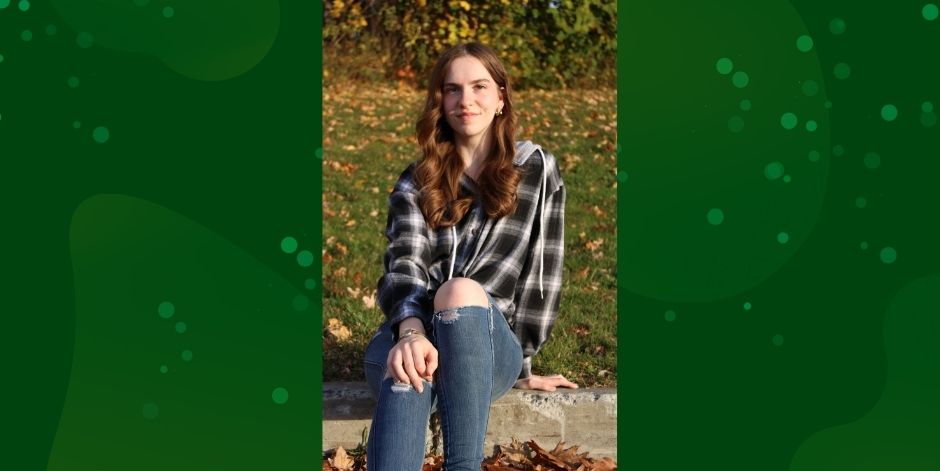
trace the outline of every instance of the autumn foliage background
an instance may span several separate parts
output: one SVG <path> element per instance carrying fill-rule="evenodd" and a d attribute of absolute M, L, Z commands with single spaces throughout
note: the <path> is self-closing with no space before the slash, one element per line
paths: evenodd
<path fill-rule="evenodd" d="M 505 63 L 512 79 L 519 124 L 515 138 L 533 140 L 557 156 L 567 189 L 564 281 L 559 319 L 548 342 L 532 362 L 536 373 L 562 373 L 584 386 L 616 386 L 616 202 L 617 172 L 615 60 L 616 46 L 616 4 L 612 1 L 550 1 L 428 2 L 420 0 L 347 2 L 339 0 L 324 5 L 323 32 L 324 79 L 323 98 L 323 368 L 325 381 L 363 381 L 362 353 L 384 316 L 375 304 L 375 287 L 382 270 L 387 198 L 401 170 L 420 157 L 414 139 L 415 120 L 424 96 L 424 80 L 438 53 L 459 42 L 480 41 L 493 47 Z"/>

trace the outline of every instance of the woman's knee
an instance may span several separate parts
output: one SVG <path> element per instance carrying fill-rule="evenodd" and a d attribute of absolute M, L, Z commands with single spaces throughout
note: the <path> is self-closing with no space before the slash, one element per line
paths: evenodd
<path fill-rule="evenodd" d="M 435 311 L 463 306 L 489 306 L 489 300 L 485 291 L 480 284 L 468 278 L 453 278 L 443 284 L 438 290 L 434 298 L 434 307 Z"/>

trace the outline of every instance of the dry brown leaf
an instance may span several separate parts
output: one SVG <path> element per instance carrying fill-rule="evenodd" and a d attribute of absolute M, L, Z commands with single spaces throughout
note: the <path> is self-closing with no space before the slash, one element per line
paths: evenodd
<path fill-rule="evenodd" d="M 363 303 L 367 309 L 374 309 L 376 304 L 376 294 L 374 290 L 370 295 L 362 297 Z"/>
<path fill-rule="evenodd" d="M 603 238 L 600 239 L 592 240 L 585 243 L 585 247 L 592 251 L 592 252 L 597 250 L 602 246 L 604 242 Z"/>
<path fill-rule="evenodd" d="M 351 331 L 338 319 L 334 318 L 329 318 L 327 327 L 324 330 L 324 335 L 333 340 L 340 342 L 348 340 L 352 335 Z M 341 446 L 337 451 L 342 450 Z M 345 455 L 345 450 L 343 452 Z"/>
<path fill-rule="evenodd" d="M 332 459 L 330 459 L 330 464 L 338 471 L 352 471 L 354 462 L 347 454 L 344 448 L 338 447 Z"/>

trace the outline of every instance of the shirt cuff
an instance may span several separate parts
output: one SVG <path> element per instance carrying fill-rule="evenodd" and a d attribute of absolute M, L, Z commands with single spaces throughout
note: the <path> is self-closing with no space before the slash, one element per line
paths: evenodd
<path fill-rule="evenodd" d="M 523 359 L 521 372 L 520 373 L 518 379 L 522 379 L 527 378 L 531 376 L 531 357 L 525 356 Z"/>

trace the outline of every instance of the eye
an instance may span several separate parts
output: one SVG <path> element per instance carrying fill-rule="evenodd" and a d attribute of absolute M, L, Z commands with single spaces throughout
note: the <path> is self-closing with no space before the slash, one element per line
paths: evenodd
<path fill-rule="evenodd" d="M 444 89 L 444 93 L 448 95 L 452 95 L 458 92 L 457 88 L 453 87 L 448 87 Z"/>
<path fill-rule="evenodd" d="M 475 89 L 478 90 L 486 89 L 488 87 L 484 84 L 480 83 L 474 86 Z"/>

